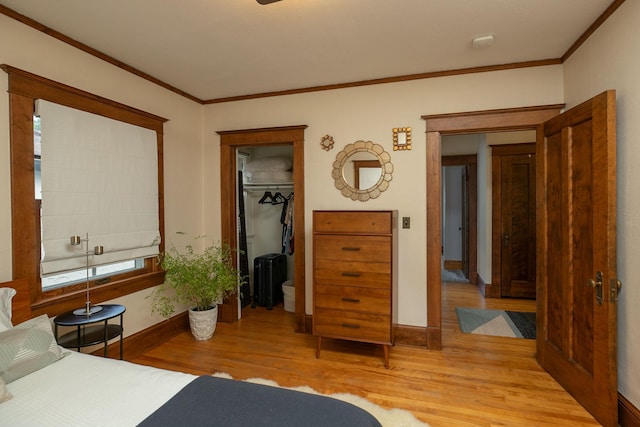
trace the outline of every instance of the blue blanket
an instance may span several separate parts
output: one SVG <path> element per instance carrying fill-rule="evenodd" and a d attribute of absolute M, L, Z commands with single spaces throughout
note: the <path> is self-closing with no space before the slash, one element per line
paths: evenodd
<path fill-rule="evenodd" d="M 324 427 L 328 426 L 371 427 L 381 427 L 378 421 L 370 414 L 362 409 L 348 403 L 327 397 L 280 388 L 209 376 L 201 376 L 186 386 L 171 399 L 142 422 L 139 426 L 144 427 L 207 426 L 233 426 Z"/>

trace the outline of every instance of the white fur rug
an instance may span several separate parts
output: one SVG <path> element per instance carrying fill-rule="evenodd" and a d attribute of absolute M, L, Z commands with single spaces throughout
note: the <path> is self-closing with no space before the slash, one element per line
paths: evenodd
<path fill-rule="evenodd" d="M 412 414 L 408 411 L 396 408 L 392 409 L 387 409 L 373 403 L 362 397 L 347 393 L 336 393 L 324 395 L 329 397 L 344 401 L 359 407 L 365 410 L 371 414 L 381 423 L 383 427 L 429 427 L 428 424 L 421 422 Z M 286 388 L 297 391 L 313 394 L 322 394 L 307 386 L 293 387 L 283 387 L 274 381 L 260 378 L 250 378 L 244 381 L 265 385 L 276 387 Z M 215 373 L 213 376 L 224 378 L 233 379 L 230 374 L 222 373 Z"/>

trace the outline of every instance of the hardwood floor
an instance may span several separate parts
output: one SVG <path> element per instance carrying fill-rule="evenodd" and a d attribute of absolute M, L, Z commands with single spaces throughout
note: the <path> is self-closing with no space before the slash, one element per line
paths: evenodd
<path fill-rule="evenodd" d="M 187 331 L 132 360 L 137 363 L 197 374 L 227 373 L 238 379 L 257 377 L 271 379 L 284 386 L 307 385 L 323 393 L 347 392 L 359 395 L 386 408 L 401 408 L 411 411 L 416 417 L 432 426 L 598 426 L 597 422 L 535 362 L 535 340 L 531 340 L 464 334 L 460 332 L 455 312 L 455 306 L 478 307 L 535 311 L 535 302 L 530 300 L 492 299 L 484 300 L 473 285 L 461 283 L 452 283 L 443 285 L 443 350 L 435 351 L 396 344 L 390 351 L 390 370 L 383 367 L 383 353 L 380 346 L 325 339 L 319 360 L 315 358 L 316 338 L 310 335 L 293 333 L 294 315 L 283 310 L 281 305 L 268 312 L 265 308 L 244 308 L 242 320 L 233 324 L 219 323 L 213 339 L 197 343 Z"/>

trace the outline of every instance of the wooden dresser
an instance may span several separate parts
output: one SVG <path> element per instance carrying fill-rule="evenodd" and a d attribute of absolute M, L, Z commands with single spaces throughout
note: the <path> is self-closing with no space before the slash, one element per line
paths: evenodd
<path fill-rule="evenodd" d="M 394 306 L 397 298 L 397 211 L 313 211 L 313 332 L 318 338 L 316 356 L 319 357 L 323 337 L 375 343 L 383 346 L 385 367 L 389 368 L 389 348 L 393 343 L 393 328 L 397 321 L 397 310 Z"/>

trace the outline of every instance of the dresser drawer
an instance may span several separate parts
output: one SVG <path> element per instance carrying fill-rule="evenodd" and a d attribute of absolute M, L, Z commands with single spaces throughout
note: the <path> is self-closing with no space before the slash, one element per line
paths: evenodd
<path fill-rule="evenodd" d="M 391 234 L 393 230 L 393 219 L 392 212 L 388 211 L 314 211 L 313 222 L 314 232 L 343 233 L 370 234 Z"/>
<path fill-rule="evenodd" d="M 321 336 L 346 339 L 379 343 L 391 343 L 391 333 L 390 316 L 329 309 L 316 307 L 313 317 L 314 327 L 314 334 Z"/>
<path fill-rule="evenodd" d="M 391 315 L 391 292 L 389 288 L 385 289 L 366 289 L 358 287 L 326 285 L 316 285 L 314 295 L 316 307 L 365 312 L 387 315 Z"/>
<path fill-rule="evenodd" d="M 383 236 L 355 236 L 333 235 L 316 235 L 314 241 L 314 257 L 317 259 L 325 259 L 349 261 L 360 261 L 383 262 L 389 263 L 391 256 L 391 238 Z"/>
<path fill-rule="evenodd" d="M 346 285 L 351 286 L 357 286 L 373 288 L 385 288 L 389 289 L 391 286 L 391 266 L 387 263 L 344 262 L 340 261 L 317 259 L 314 263 L 314 284 Z"/>

